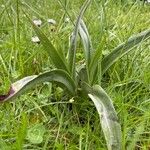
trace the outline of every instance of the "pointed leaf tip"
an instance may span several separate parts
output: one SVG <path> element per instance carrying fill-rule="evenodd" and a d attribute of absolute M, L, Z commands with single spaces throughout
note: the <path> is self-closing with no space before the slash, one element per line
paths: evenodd
<path fill-rule="evenodd" d="M 17 98 L 19 96 L 25 92 L 33 87 L 37 86 L 35 85 L 44 82 L 57 82 L 61 87 L 62 85 L 67 88 L 71 95 L 74 95 L 76 91 L 76 86 L 74 82 L 70 76 L 66 71 L 60 69 L 56 69 L 48 72 L 43 73 L 39 75 L 35 75 L 29 76 L 19 80 L 12 84 L 11 89 L 8 93 L 9 94 L 4 95 L 0 95 L 0 102 L 3 102 Z"/>
<path fill-rule="evenodd" d="M 6 95 L 0 95 L 0 102 L 2 102 L 10 96 L 14 94 L 15 93 L 15 89 L 14 91 L 13 87 L 10 87 L 10 89 Z"/>
<path fill-rule="evenodd" d="M 32 81 L 33 79 L 37 77 L 37 75 L 32 75 L 34 76 L 29 76 L 22 79 L 12 84 L 9 91 L 6 95 L 0 95 L 0 103 L 3 102 L 7 101 L 8 100 L 17 96 L 19 92 L 19 95 L 21 93 L 19 91 L 22 89 L 24 89 L 28 83 Z"/>

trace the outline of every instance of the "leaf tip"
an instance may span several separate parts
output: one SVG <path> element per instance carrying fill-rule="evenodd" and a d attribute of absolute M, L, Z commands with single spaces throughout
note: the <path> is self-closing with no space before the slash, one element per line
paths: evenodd
<path fill-rule="evenodd" d="M 12 86 L 11 86 L 7 94 L 5 95 L 0 95 L 0 102 L 3 102 L 4 101 L 9 97 L 15 93 L 15 91 Z"/>

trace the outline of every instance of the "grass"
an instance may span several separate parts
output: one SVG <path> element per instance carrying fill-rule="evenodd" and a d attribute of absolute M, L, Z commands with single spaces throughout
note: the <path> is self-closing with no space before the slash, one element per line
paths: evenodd
<path fill-rule="evenodd" d="M 46 83 L 41 86 L 36 87 L 33 91 L 22 96 L 14 102 L 0 105 L 0 149 L 5 150 L 18 150 L 22 149 L 43 150 L 55 149 L 60 150 L 64 149 L 73 150 L 79 149 L 82 150 L 106 150 L 106 145 L 99 123 L 99 118 L 92 103 L 82 99 L 72 102 L 63 95 L 61 88 L 52 88 L 51 84 Z M 49 69 L 52 64 L 40 44 L 31 43 L 31 37 L 35 35 L 31 26 L 27 19 L 24 15 L 22 9 L 30 14 L 30 18 L 40 18 L 44 22 L 41 28 L 54 42 L 56 47 L 62 47 L 65 52 L 68 47 L 68 38 L 70 37 L 73 27 L 72 22 L 66 23 L 64 21 L 69 14 L 70 19 L 74 21 L 83 2 L 78 0 L 73 2 L 68 0 L 62 2 L 53 0 L 36 1 L 28 2 L 23 1 L 22 3 L 18 0 L 11 0 L 6 3 L 2 0 L 0 2 L 1 9 L 0 14 L 0 31 L 1 35 L 0 40 L 0 78 L 2 82 L 9 81 L 13 82 L 27 75 L 36 74 Z M 150 56 L 149 52 L 150 48 L 149 41 L 137 46 L 136 50 L 129 54 L 114 65 L 111 68 L 105 75 L 105 78 L 102 84 L 104 88 L 108 85 L 107 91 L 114 101 L 118 114 L 122 128 L 123 138 L 123 149 L 134 150 L 146 150 L 150 148 L 149 129 L 150 131 L 150 114 L 149 110 L 150 106 L 150 69 L 149 64 L 150 60 Z M 92 36 L 93 45 L 96 50 L 100 45 L 100 39 L 108 45 L 104 49 L 103 54 L 106 54 L 113 49 L 113 47 L 125 40 L 134 33 L 150 28 L 150 22 L 149 17 L 150 13 L 150 9 L 149 5 L 144 5 L 137 3 L 133 5 L 129 4 L 116 4 L 112 1 L 109 1 L 103 10 L 100 2 L 95 0 L 87 11 L 84 19 Z M 57 21 L 56 32 L 51 32 L 50 28 L 46 21 L 50 17 Z M 79 43 L 78 47 L 79 55 L 78 61 L 82 61 L 81 44 Z M 106 28 L 103 34 L 101 28 Z"/>

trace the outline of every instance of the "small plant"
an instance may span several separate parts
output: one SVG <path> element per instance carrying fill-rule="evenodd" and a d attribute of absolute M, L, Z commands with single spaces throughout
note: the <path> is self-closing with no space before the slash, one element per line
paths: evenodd
<path fill-rule="evenodd" d="M 85 11 L 90 4 L 91 0 L 87 0 L 83 5 L 80 12 L 75 25 L 73 33 L 71 38 L 70 45 L 67 56 L 65 56 L 64 51 L 60 55 L 60 50 L 55 49 L 55 48 L 51 42 L 36 25 L 32 22 L 27 15 L 41 43 L 44 47 L 44 49 L 48 52 L 52 62 L 55 67 L 54 69 L 39 75 L 35 75 L 26 77 L 12 84 L 9 92 L 5 95 L 0 96 L 0 102 L 3 102 L 14 99 L 36 85 L 36 84 L 41 83 L 46 81 L 53 82 L 57 82 L 58 86 L 65 87 L 68 92 L 64 91 L 69 98 L 73 98 L 75 100 L 82 96 L 88 100 L 90 98 L 93 102 L 100 116 L 101 124 L 103 130 L 107 145 L 108 150 L 121 150 L 122 145 L 121 144 L 121 127 L 118 120 L 117 114 L 115 110 L 111 99 L 109 96 L 101 86 L 101 81 L 104 74 L 117 60 L 127 53 L 134 47 L 138 45 L 141 42 L 150 38 L 150 30 L 144 31 L 137 35 L 128 39 L 127 41 L 119 45 L 111 52 L 106 56 L 102 59 L 102 49 L 93 50 L 92 45 L 90 38 L 87 28 L 82 18 Z M 83 51 L 84 55 L 85 63 L 80 66 L 76 64 L 76 47 L 78 33 L 80 35 L 83 46 Z"/>

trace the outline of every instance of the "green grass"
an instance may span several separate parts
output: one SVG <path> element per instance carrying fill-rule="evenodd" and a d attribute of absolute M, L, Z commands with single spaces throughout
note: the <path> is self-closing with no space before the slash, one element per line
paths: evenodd
<path fill-rule="evenodd" d="M 71 102 L 63 94 L 61 88 L 52 88 L 51 84 L 46 83 L 41 86 L 36 87 L 32 92 L 23 95 L 14 102 L 2 104 L 0 106 L 0 149 L 5 150 L 47 150 L 51 149 L 64 150 L 101 150 L 106 149 L 106 144 L 99 124 L 99 117 L 95 110 L 92 102 L 88 102 L 81 98 L 77 101 Z M 18 0 L 11 0 L 6 2 L 0 0 L 0 53 L 0 82 L 0 92 L 6 80 L 13 82 L 25 76 L 33 74 L 38 74 L 49 69 L 52 65 L 47 54 L 44 51 L 42 46 L 31 42 L 31 37 L 35 34 L 28 20 L 25 16 L 22 10 L 28 13 L 31 18 L 40 18 L 43 22 L 41 29 L 45 32 L 47 36 L 51 38 L 56 47 L 61 47 L 66 53 L 68 48 L 68 40 L 73 29 L 73 22 L 65 23 L 64 20 L 69 15 L 70 19 L 74 21 L 78 15 L 79 9 L 84 2 L 80 0 L 72 1 L 67 0 L 62 2 L 54 0 L 35 1 L 29 2 L 23 1 L 22 3 Z M 135 149 L 146 150 L 150 148 L 150 110 L 150 69 L 149 65 L 150 59 L 150 48 L 149 41 L 141 44 L 137 48 L 111 67 L 105 75 L 102 85 L 104 87 L 109 86 L 106 90 L 114 101 L 115 107 L 117 111 L 122 128 L 122 132 L 123 150 L 130 150 Z M 98 0 L 93 0 L 93 3 L 87 11 L 84 18 L 92 37 L 93 45 L 95 49 L 101 46 L 100 40 L 107 44 L 104 48 L 103 54 L 107 54 L 117 45 L 125 40 L 134 33 L 150 28 L 150 9 L 149 5 L 144 5 L 137 3 L 133 5 L 119 4 L 115 4 L 113 0 L 108 2 L 103 11 L 101 4 Z M 54 18 L 57 22 L 56 31 L 51 33 L 50 26 L 45 22 L 49 18 Z M 81 44 L 78 44 L 79 58 L 79 62 L 82 61 Z M 4 85 L 4 93 L 8 85 Z M 106 28 L 102 34 L 101 30 L 102 28 Z M 101 16 L 105 18 L 101 21 Z"/>

